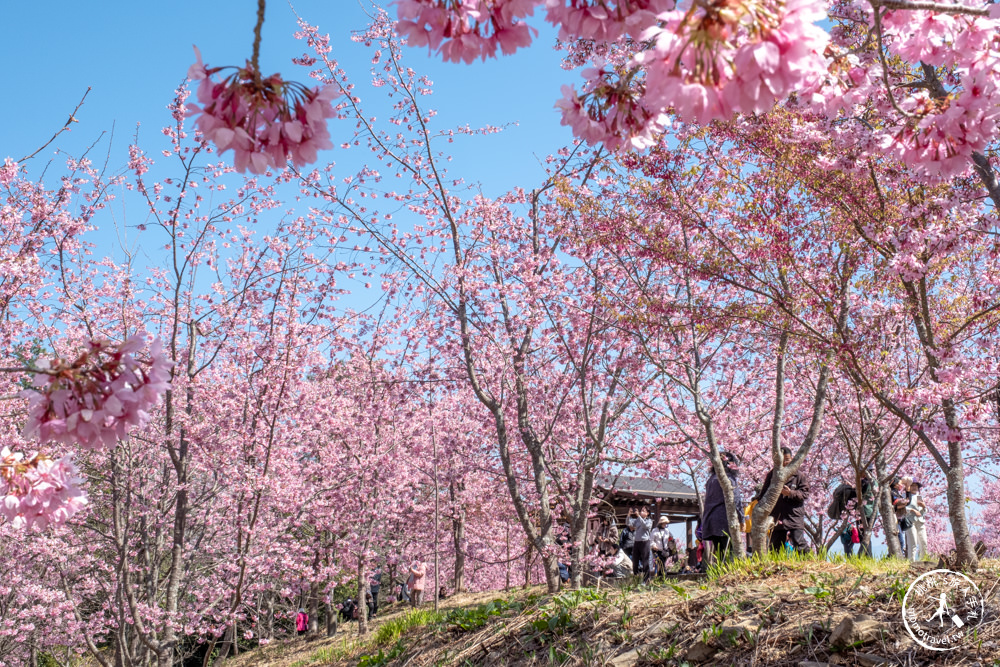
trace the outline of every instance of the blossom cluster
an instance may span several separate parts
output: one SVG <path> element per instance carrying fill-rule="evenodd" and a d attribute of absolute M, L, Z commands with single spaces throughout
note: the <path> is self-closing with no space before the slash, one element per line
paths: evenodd
<path fill-rule="evenodd" d="M 643 149 L 652 145 L 667 125 L 669 112 L 682 121 L 700 123 L 765 112 L 784 100 L 792 100 L 833 121 L 860 117 L 875 110 L 888 120 L 870 134 L 871 148 L 901 160 L 917 173 L 936 180 L 967 173 L 973 153 L 983 153 L 1000 132 L 1000 50 L 996 39 L 1000 6 L 982 7 L 980 0 L 963 0 L 929 10 L 906 7 L 877 11 L 865 0 L 833 0 L 834 39 L 818 24 L 828 18 L 823 0 L 700 0 L 679 6 L 675 0 L 398 0 L 397 32 L 411 45 L 426 46 L 452 61 L 470 62 L 530 45 L 532 29 L 524 23 L 538 5 L 545 8 L 547 21 L 557 26 L 575 64 L 591 61 L 581 91 L 565 86 L 556 107 L 577 136 L 591 144 L 603 143 L 610 150 Z M 928 67 L 939 69 L 942 87 L 912 80 Z M 603 58 L 616 59 L 615 72 L 605 68 Z M 854 44 L 836 44 L 845 37 Z M 624 68 L 632 49 L 637 50 Z M 872 46 L 878 34 L 878 51 Z"/>
<path fill-rule="evenodd" d="M 519 48 L 530 45 L 535 30 L 521 20 L 531 14 L 539 0 L 398 0 L 398 15 L 397 32 L 412 46 L 427 46 L 431 51 L 438 50 L 446 61 L 470 63 L 477 58 L 495 57 L 498 46 L 503 54 L 509 55 Z"/>
<path fill-rule="evenodd" d="M 910 62 L 937 67 L 951 73 L 937 91 L 924 87 L 899 100 L 898 107 L 907 114 L 898 130 L 883 137 L 881 148 L 928 175 L 945 178 L 961 174 L 969 168 L 971 153 L 983 150 L 998 136 L 1000 116 L 1000 89 L 996 77 L 1000 62 L 997 52 L 992 46 L 999 25 L 996 20 L 962 15 L 952 15 L 921 11 L 888 11 L 882 18 L 885 37 L 891 51 Z M 950 90 L 944 87 L 945 82 L 951 84 Z"/>
<path fill-rule="evenodd" d="M 334 86 L 308 88 L 300 83 L 284 81 L 278 73 L 264 79 L 249 62 L 244 68 L 206 67 L 202 61 L 200 52 L 196 48 L 197 62 L 189 68 L 188 79 L 200 81 L 197 91 L 198 104 L 189 105 L 188 116 L 197 116 L 196 125 L 206 140 L 214 144 L 220 153 L 232 149 L 235 155 L 234 166 L 239 172 L 264 173 L 269 166 L 283 170 L 289 157 L 295 166 L 300 167 L 316 161 L 318 150 L 333 148 L 326 120 L 337 115 L 330 102 L 341 94 Z M 218 82 L 212 76 L 225 69 L 235 69 L 234 73 Z"/>
<path fill-rule="evenodd" d="M 87 504 L 86 496 L 80 487 L 82 480 L 70 455 L 56 460 L 41 454 L 35 454 L 29 457 L 5 447 L 0 451 L 0 513 L 15 529 L 28 528 L 44 529 L 49 526 L 62 524 Z"/>
<path fill-rule="evenodd" d="M 612 42 L 627 34 L 637 37 L 647 28 L 656 24 L 658 15 L 675 9 L 675 0 L 572 0 L 567 4 L 566 0 L 546 0 L 546 20 L 560 28 L 559 38 L 565 40 L 576 38 L 597 41 Z"/>
<path fill-rule="evenodd" d="M 562 111 L 562 124 L 570 126 L 576 136 L 593 145 L 603 143 L 610 151 L 626 148 L 643 149 L 653 145 L 669 120 L 666 114 L 649 110 L 643 106 L 641 98 L 642 87 L 634 86 L 628 77 L 617 77 L 615 72 L 606 67 L 603 60 L 598 59 L 595 67 L 585 69 L 582 74 L 587 81 L 580 96 L 571 86 L 562 86 L 563 98 L 554 105 Z"/>
<path fill-rule="evenodd" d="M 91 341 L 84 352 L 73 362 L 60 359 L 39 361 L 31 389 L 24 390 L 21 395 L 29 400 L 28 419 L 23 432 L 24 437 L 44 443 L 52 441 L 68 444 L 78 444 L 84 448 L 110 447 L 126 436 L 129 429 L 144 424 L 149 418 L 148 412 L 170 386 L 169 380 L 172 363 L 162 351 L 160 340 L 153 341 L 148 360 L 137 359 L 134 355 L 144 348 L 144 336 L 138 333 L 117 346 L 108 341 Z"/>
<path fill-rule="evenodd" d="M 825 16 L 822 4 L 814 0 L 791 0 L 785 3 L 771 0 L 715 1 L 661 14 L 662 25 L 648 29 L 641 38 L 653 41 L 653 47 L 636 55 L 635 62 L 646 69 L 646 90 L 644 104 L 647 108 L 672 108 L 683 120 L 703 122 L 730 117 L 735 113 L 755 113 L 770 109 L 776 102 L 794 91 L 808 88 L 817 83 L 826 72 L 824 52 L 828 42 L 827 33 L 813 23 Z"/>
<path fill-rule="evenodd" d="M 9 157 L 6 157 L 2 166 L 0 166 L 0 185 L 8 185 L 14 181 L 17 175 L 19 165 Z"/>
<path fill-rule="evenodd" d="M 663 11 L 654 17 L 660 22 L 639 33 L 639 39 L 652 45 L 634 56 L 630 65 L 632 72 L 613 85 L 601 62 L 582 73 L 587 80 L 581 95 L 568 86 L 563 88 L 564 97 L 556 105 L 563 113 L 562 123 L 572 127 L 576 135 L 592 144 L 603 143 L 608 149 L 632 148 L 641 149 L 651 146 L 668 121 L 667 112 L 672 110 L 681 120 L 703 123 L 741 113 L 764 112 L 791 92 L 816 85 L 826 73 L 825 51 L 828 35 L 812 23 L 825 15 L 817 0 L 793 0 L 784 3 L 773 0 L 715 0 L 683 10 Z M 642 12 L 649 13 L 653 2 L 645 2 Z M 631 26 L 645 24 L 644 20 L 636 19 Z M 593 25 L 588 29 L 593 38 L 596 29 Z"/>

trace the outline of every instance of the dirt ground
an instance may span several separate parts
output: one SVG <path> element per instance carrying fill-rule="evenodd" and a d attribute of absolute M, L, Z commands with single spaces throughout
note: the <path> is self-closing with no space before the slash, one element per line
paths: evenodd
<path fill-rule="evenodd" d="M 246 653 L 227 663 L 236 667 L 310 667 L 314 665 L 394 665 L 414 667 L 437 665 L 614 665 L 727 665 L 819 667 L 823 665 L 984 665 L 1000 667 L 1000 562 L 987 560 L 971 578 L 979 586 L 984 614 L 977 627 L 967 626 L 955 650 L 933 651 L 914 642 L 904 627 L 901 604 L 912 581 L 935 568 L 931 562 L 911 565 L 898 561 L 795 561 L 748 564 L 709 579 L 563 592 L 553 597 L 538 589 L 460 595 L 441 603 L 442 615 L 418 620 L 398 605 L 374 621 L 371 634 L 358 639 L 355 624 L 330 639 L 290 640 Z"/>

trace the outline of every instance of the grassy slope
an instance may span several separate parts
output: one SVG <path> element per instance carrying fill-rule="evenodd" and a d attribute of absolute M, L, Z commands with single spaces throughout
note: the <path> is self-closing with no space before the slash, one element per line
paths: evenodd
<path fill-rule="evenodd" d="M 481 594 L 448 600 L 441 613 L 390 611 L 375 623 L 374 631 L 363 639 L 342 629 L 336 638 L 313 641 L 291 641 L 247 653 L 228 663 L 234 667 L 305 667 L 315 665 L 405 665 L 409 667 L 462 664 L 479 665 L 678 665 L 699 663 L 718 665 L 797 665 L 804 661 L 848 665 L 863 664 L 918 665 L 1000 665 L 1000 601 L 999 596 L 1000 562 L 987 560 L 973 577 L 986 597 L 987 617 L 975 635 L 954 652 L 933 652 L 915 645 L 903 628 L 900 603 L 909 583 L 932 564 L 911 568 L 905 561 L 831 561 L 794 557 L 762 562 L 748 561 L 714 571 L 707 579 L 639 588 L 568 591 L 556 596 L 543 595 L 538 589 L 507 594 Z M 842 617 L 866 614 L 879 624 L 878 636 L 847 648 L 833 649 L 827 639 Z"/>

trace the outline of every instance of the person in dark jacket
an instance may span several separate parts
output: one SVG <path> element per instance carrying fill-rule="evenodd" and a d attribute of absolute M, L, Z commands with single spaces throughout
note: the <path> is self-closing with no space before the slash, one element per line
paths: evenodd
<path fill-rule="evenodd" d="M 802 472 L 798 472 L 788 478 L 770 515 L 776 521 L 770 536 L 770 549 L 776 551 L 783 549 L 787 538 L 795 550 L 801 553 L 807 553 L 811 550 L 804 531 L 805 504 L 809 494 L 809 482 Z M 758 500 L 766 494 L 771 484 L 774 468 L 766 474 Z M 782 446 L 783 461 L 782 466 L 787 467 L 792 462 L 792 453 L 790 448 Z"/>
<path fill-rule="evenodd" d="M 728 522 L 724 497 L 720 482 L 713 469 L 706 483 L 703 515 L 701 521 L 702 533 L 706 546 L 706 564 L 710 565 L 718 559 L 725 558 L 731 547 Z M 742 519 L 744 511 L 743 502 L 738 483 L 738 459 L 730 452 L 723 452 L 721 456 L 725 473 L 733 488 L 737 516 Z"/>
<path fill-rule="evenodd" d="M 370 584 L 371 605 L 370 610 L 370 616 L 373 617 L 376 615 L 378 608 L 378 599 L 380 591 L 382 576 L 381 568 L 378 568 L 373 575 Z"/>
<path fill-rule="evenodd" d="M 620 549 L 624 551 L 629 558 L 632 559 L 634 544 L 634 533 L 632 529 L 629 525 L 629 519 L 632 518 L 635 508 L 630 508 L 628 517 L 626 519 L 626 523 L 620 533 L 619 543 Z"/>

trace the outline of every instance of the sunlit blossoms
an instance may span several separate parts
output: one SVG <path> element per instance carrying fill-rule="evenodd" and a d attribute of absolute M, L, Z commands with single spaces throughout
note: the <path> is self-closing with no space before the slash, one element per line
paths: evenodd
<path fill-rule="evenodd" d="M 144 424 L 149 418 L 148 412 L 170 386 L 169 381 L 172 363 L 163 353 L 158 339 L 151 345 L 148 359 L 137 359 L 135 355 L 144 348 L 144 337 L 136 334 L 117 346 L 108 341 L 93 341 L 74 362 L 60 359 L 39 361 L 32 388 L 21 392 L 29 401 L 29 413 L 23 437 L 43 443 L 52 441 L 89 448 L 111 447 L 132 428 Z"/>
<path fill-rule="evenodd" d="M 446 61 L 469 63 L 478 58 L 495 57 L 498 46 L 503 54 L 512 54 L 516 49 L 530 45 L 535 30 L 520 20 L 533 13 L 537 0 L 398 0 L 398 16 L 397 31 L 405 38 L 410 46 L 426 46 L 433 51 L 438 50 Z"/>
<path fill-rule="evenodd" d="M 33 528 L 44 529 L 50 525 L 61 525 L 87 504 L 86 496 L 80 487 L 82 480 L 70 455 L 57 460 L 38 453 L 28 456 L 5 447 L 0 452 L 0 515 L 15 528 Z"/>
<path fill-rule="evenodd" d="M 908 60 L 942 68 L 950 74 L 939 81 L 940 87 L 900 88 L 893 93 L 899 112 L 906 114 L 899 130 L 883 137 L 882 148 L 920 171 L 937 178 L 947 178 L 961 174 L 969 168 L 971 153 L 983 150 L 998 134 L 1000 115 L 1000 89 L 995 78 L 1000 62 L 997 51 L 989 45 L 996 40 L 997 21 L 980 17 L 938 14 L 922 11 L 891 11 L 881 18 L 886 40 L 891 51 Z"/>
<path fill-rule="evenodd" d="M 547 15 L 546 20 L 560 27 L 560 39 L 576 38 L 603 41 L 613 41 L 627 34 L 637 37 L 645 29 L 656 24 L 657 15 L 674 9 L 676 4 L 673 0 L 568 0 L 546 0 Z"/>
<path fill-rule="evenodd" d="M 297 168 L 316 161 L 318 150 L 333 148 L 326 120 L 337 115 L 330 102 L 341 93 L 333 86 L 308 88 L 301 84 L 283 80 L 278 73 L 264 79 L 249 62 L 244 68 L 226 67 L 206 68 L 197 49 L 197 62 L 189 68 L 188 79 L 201 81 L 196 92 L 199 105 L 190 105 L 189 115 L 197 116 L 196 125 L 206 139 L 215 145 L 220 153 L 233 149 L 234 165 L 239 172 L 263 173 L 270 167 L 283 170 L 289 158 Z M 235 72 L 218 82 L 212 78 L 216 73 L 230 68 Z"/>
<path fill-rule="evenodd" d="M 2 166 L 0 166 L 0 185 L 9 185 L 16 177 L 18 168 L 18 164 L 8 157 L 6 157 Z"/>
<path fill-rule="evenodd" d="M 631 71 L 616 81 L 603 67 L 603 61 L 582 73 L 587 80 L 581 95 L 565 86 L 563 98 L 555 105 L 563 110 L 563 123 L 572 126 L 576 135 L 592 144 L 601 143 L 613 151 L 624 148 L 643 149 L 652 145 L 667 119 L 666 112 L 671 110 L 682 120 L 702 123 L 743 113 L 763 112 L 791 93 L 815 85 L 828 70 L 823 53 L 828 41 L 827 34 L 812 23 L 825 15 L 816 0 L 794 0 L 790 3 L 719 0 L 695 4 L 686 10 L 664 11 L 657 16 L 661 23 L 643 30 L 638 37 L 652 46 L 634 56 Z M 653 3 L 646 3 L 646 8 L 629 7 L 637 12 L 629 27 L 624 21 L 610 36 L 649 22 L 643 20 Z M 588 30 L 598 30 L 592 21 Z"/>
<path fill-rule="evenodd" d="M 644 102 L 647 108 L 672 108 L 684 120 L 703 122 L 730 117 L 736 112 L 750 113 L 768 110 L 779 100 L 794 91 L 808 87 L 826 73 L 826 63 L 823 54 L 828 41 L 827 33 L 812 23 L 824 17 L 822 5 L 814 0 L 793 0 L 789 2 L 717 0 L 659 15 L 664 24 L 645 31 L 642 38 L 652 40 L 654 47 L 637 55 L 634 61 L 646 69 L 646 93 Z"/>
<path fill-rule="evenodd" d="M 592 145 L 603 143 L 610 150 L 634 148 L 641 150 L 654 144 L 668 119 L 664 113 L 650 111 L 643 107 L 640 97 L 642 88 L 632 84 L 631 77 L 621 77 L 599 60 L 596 67 L 584 69 L 583 76 L 587 81 L 580 96 L 571 86 L 562 86 L 563 98 L 554 105 L 562 111 L 562 124 L 572 127 L 574 134 Z"/>

